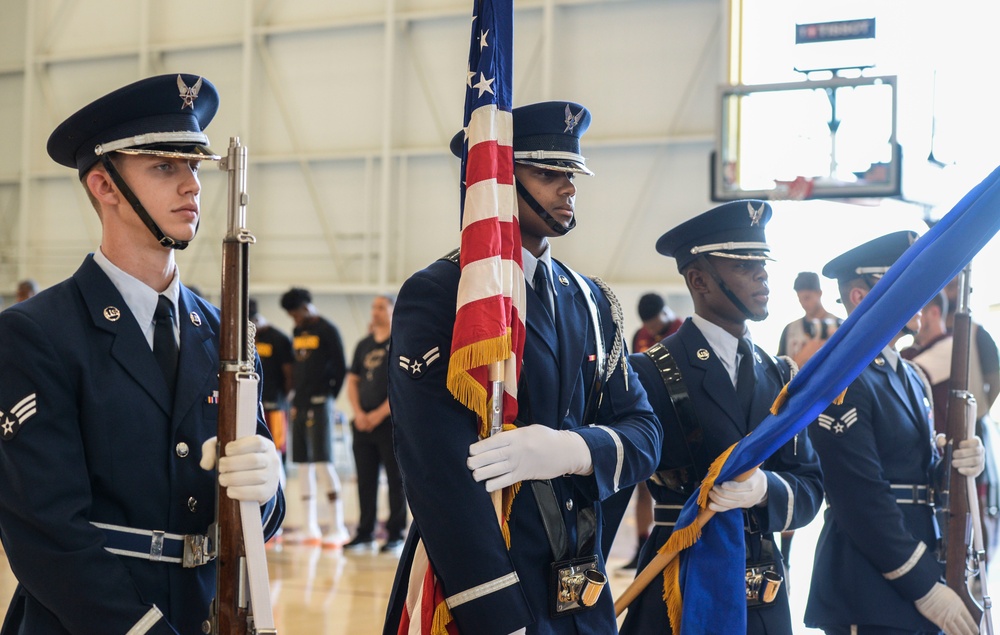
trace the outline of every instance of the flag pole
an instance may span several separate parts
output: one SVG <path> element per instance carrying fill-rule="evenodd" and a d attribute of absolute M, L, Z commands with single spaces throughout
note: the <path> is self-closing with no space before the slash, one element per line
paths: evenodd
<path fill-rule="evenodd" d="M 503 430 L 504 365 L 503 360 L 489 364 L 489 378 L 492 387 L 491 418 L 489 432 L 489 436 L 494 436 Z M 491 492 L 491 498 L 497 517 L 498 523 L 503 527 L 503 489 Z"/>
<path fill-rule="evenodd" d="M 644 590 L 679 554 L 682 549 L 659 551 L 656 556 L 638 573 L 636 577 L 614 603 L 616 617 L 620 617 L 628 607 Z M 716 512 L 707 508 L 701 508 L 694 521 L 689 526 L 697 526 L 698 536 Z M 738 476 L 733 480 L 740 482 L 747 480 L 758 469 L 756 467 Z"/>

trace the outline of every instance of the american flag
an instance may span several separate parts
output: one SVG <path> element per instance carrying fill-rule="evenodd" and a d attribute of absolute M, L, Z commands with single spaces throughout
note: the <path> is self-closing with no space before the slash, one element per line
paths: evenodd
<path fill-rule="evenodd" d="M 464 116 L 466 139 L 461 172 L 462 215 L 461 270 L 447 384 L 454 397 L 478 415 L 480 437 L 490 435 L 492 394 L 491 365 L 499 365 L 502 370 L 504 427 L 512 426 L 517 413 L 517 389 L 525 337 L 524 311 L 525 290 L 515 188 L 513 184 L 512 65 L 513 27 L 513 0 L 476 0 L 474 6 Z M 444 592 L 422 543 L 418 544 L 410 572 L 408 594 L 398 630 L 399 635 L 457 635 L 458 630 L 444 600 Z M 502 495 L 500 522 L 504 536 L 515 489 L 506 487 Z"/>
<path fill-rule="evenodd" d="M 503 407 L 505 424 L 512 424 L 517 413 L 517 387 L 525 335 L 524 318 L 525 292 L 516 196 L 513 180 L 512 117 L 511 112 L 513 20 L 512 0 L 476 1 L 472 29 L 464 116 L 466 144 L 462 165 L 462 208 L 461 275 L 448 376 L 448 388 L 459 401 L 479 415 L 481 437 L 489 434 L 491 391 L 489 366 L 502 361 L 504 386 Z"/>

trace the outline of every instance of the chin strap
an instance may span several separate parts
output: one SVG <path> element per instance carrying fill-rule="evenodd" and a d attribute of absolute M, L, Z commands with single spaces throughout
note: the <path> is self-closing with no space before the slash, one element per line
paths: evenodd
<path fill-rule="evenodd" d="M 761 321 L 767 318 L 767 312 L 763 315 L 758 315 L 752 314 L 742 301 L 732 292 L 724 282 L 714 266 L 708 258 L 704 255 L 699 255 L 699 259 L 708 273 L 720 288 L 723 293 L 742 314 L 748 319 L 752 321 Z"/>
<path fill-rule="evenodd" d="M 521 183 L 520 181 L 515 178 L 515 184 L 518 193 L 525 201 L 550 228 L 560 236 L 567 234 L 572 229 L 576 226 L 576 218 L 574 214 L 568 226 L 564 226 L 553 218 L 534 198 Z"/>
<path fill-rule="evenodd" d="M 180 241 L 165 235 L 153 220 L 113 164 L 108 154 L 104 154 L 100 157 L 102 163 L 116 185 L 142 221 L 162 246 L 179 250 L 185 249 L 191 241 Z M 200 225 L 200 216 L 197 224 Z"/>

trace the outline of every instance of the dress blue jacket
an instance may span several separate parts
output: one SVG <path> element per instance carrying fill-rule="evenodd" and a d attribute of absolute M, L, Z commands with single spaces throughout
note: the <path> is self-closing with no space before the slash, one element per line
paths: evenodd
<path fill-rule="evenodd" d="M 71 278 L 0 313 L 0 420 L 11 424 L 0 445 L 0 530 L 9 562 L 19 582 L 1 633 L 43 635 L 116 633 L 199 634 L 215 592 L 215 563 L 193 568 L 112 554 L 105 549 L 105 533 L 92 522 L 179 534 L 206 534 L 214 519 L 216 474 L 199 468 L 202 442 L 217 433 L 217 416 L 219 311 L 182 286 L 179 300 L 180 351 L 174 404 L 168 403 L 168 389 L 147 340 L 117 289 L 90 255 Z M 266 537 L 277 529 L 285 511 L 282 491 L 261 508 Z M 258 415 L 257 434 L 268 435 L 266 427 Z M 18 405 L 34 402 L 32 410 Z"/>
<path fill-rule="evenodd" d="M 411 277 L 400 290 L 394 310 L 389 379 L 396 450 L 414 520 L 397 573 L 384 633 L 396 634 L 417 538 L 422 538 L 429 558 L 439 577 L 459 632 L 470 635 L 506 635 L 526 625 L 528 634 L 608 634 L 616 630 L 611 588 L 605 587 L 596 608 L 574 615 L 551 618 L 552 597 L 548 587 L 552 554 L 531 487 L 526 482 L 515 498 L 510 519 L 510 551 L 506 548 L 489 495 L 466 466 L 469 446 L 478 440 L 478 419 L 446 390 L 446 379 L 460 270 L 454 263 L 441 259 Z M 519 394 L 519 421 L 579 432 L 589 446 L 593 460 L 593 474 L 552 479 L 573 556 L 577 546 L 577 512 L 581 506 L 594 506 L 597 512 L 596 546 L 601 544 L 601 499 L 652 474 L 658 457 L 661 434 L 642 388 L 631 369 L 624 373 L 620 364 L 604 388 L 595 423 L 583 421 L 596 361 L 594 327 L 584 293 L 596 297 L 606 346 L 609 350 L 616 334 L 607 298 L 589 279 L 581 291 L 569 270 L 554 262 L 556 317 L 554 324 L 536 294 L 528 289 L 526 338 Z"/>
<path fill-rule="evenodd" d="M 735 388 L 725 368 L 698 328 L 689 318 L 676 333 L 661 342 L 669 350 L 679 369 L 702 431 L 705 453 L 710 461 L 751 432 L 768 415 L 769 409 L 784 384 L 777 365 L 788 362 L 771 358 L 757 346 L 759 360 L 754 366 L 756 384 L 749 419 L 741 412 Z M 774 540 L 773 533 L 805 526 L 814 518 L 822 501 L 822 475 L 817 457 L 806 435 L 799 434 L 760 466 L 767 473 L 767 505 L 746 510 L 756 531 L 744 535 L 753 558 L 760 557 L 762 539 Z M 680 425 L 659 371 L 653 361 L 645 354 L 632 354 L 631 359 L 664 430 L 662 453 L 657 471 L 673 469 L 690 464 Z M 620 633 L 634 635 L 671 632 L 663 594 L 663 576 L 657 576 L 629 608 Z M 748 609 L 747 633 L 772 635 L 792 633 L 786 584 L 782 584 L 775 601 L 766 607 Z M 637 571 L 642 571 L 671 535 L 673 528 L 659 525 L 654 527 L 640 554 Z M 687 497 L 650 480 L 647 484 L 656 505 L 683 506 Z M 780 570 L 782 566 L 779 548 L 775 545 L 774 556 Z"/>
<path fill-rule="evenodd" d="M 932 507 L 926 504 L 898 503 L 890 485 L 930 485 L 931 470 L 937 459 L 932 439 L 934 430 L 929 392 L 908 362 L 901 361 L 907 372 L 909 389 L 880 353 L 848 388 L 842 405 L 831 405 L 808 430 L 823 465 L 828 508 L 825 513 L 825 524 L 818 541 L 805 621 L 808 626 L 879 625 L 903 630 L 937 632 L 938 628 L 919 614 L 914 605 L 944 574 L 935 556 L 938 534 Z"/>

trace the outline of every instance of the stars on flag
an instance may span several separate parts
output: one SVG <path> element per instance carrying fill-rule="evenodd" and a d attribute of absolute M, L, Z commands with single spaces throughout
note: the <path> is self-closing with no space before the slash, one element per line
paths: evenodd
<path fill-rule="evenodd" d="M 471 87 L 478 89 L 479 91 L 478 97 L 482 97 L 484 93 L 494 94 L 491 84 L 495 81 L 495 78 L 486 79 L 484 74 L 480 72 L 480 81 Z"/>

